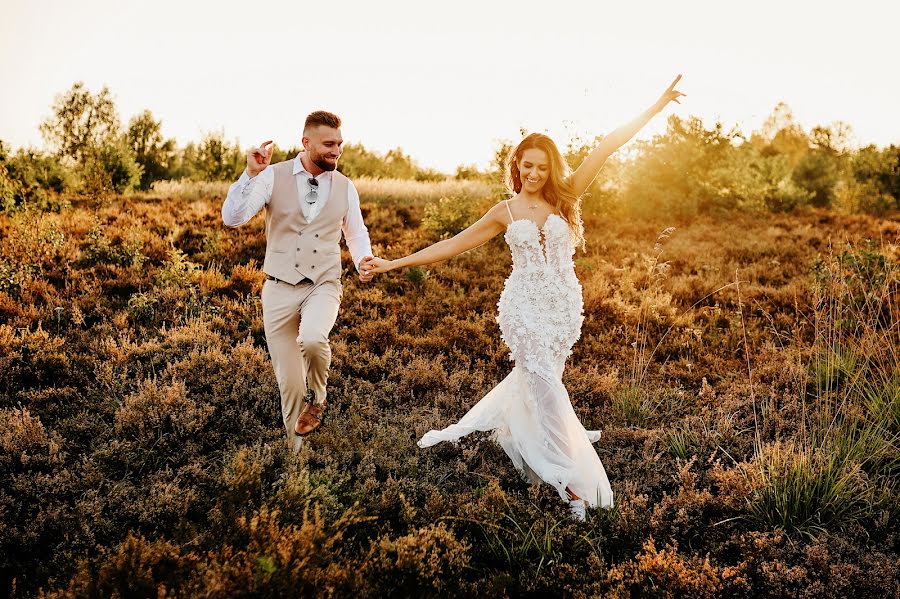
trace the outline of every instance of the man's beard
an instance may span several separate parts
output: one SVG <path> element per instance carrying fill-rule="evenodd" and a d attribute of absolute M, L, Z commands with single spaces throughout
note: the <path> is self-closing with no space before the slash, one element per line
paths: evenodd
<path fill-rule="evenodd" d="M 336 163 L 331 163 L 327 161 L 321 157 L 319 157 L 311 160 L 313 163 L 324 171 L 332 171 L 336 169 Z"/>

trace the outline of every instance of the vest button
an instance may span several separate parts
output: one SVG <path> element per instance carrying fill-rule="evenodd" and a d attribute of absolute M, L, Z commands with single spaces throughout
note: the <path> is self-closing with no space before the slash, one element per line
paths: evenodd
<path fill-rule="evenodd" d="M 317 250 L 315 249 L 314 248 L 313 253 L 317 253 Z"/>
<path fill-rule="evenodd" d="M 311 268 L 314 269 L 315 267 L 315 265 L 312 265 Z"/>
<path fill-rule="evenodd" d="M 315 237 L 318 238 L 319 236 L 319 234 L 315 234 Z"/>
<path fill-rule="evenodd" d="M 295 268 L 299 268 L 299 264 L 295 264 Z"/>

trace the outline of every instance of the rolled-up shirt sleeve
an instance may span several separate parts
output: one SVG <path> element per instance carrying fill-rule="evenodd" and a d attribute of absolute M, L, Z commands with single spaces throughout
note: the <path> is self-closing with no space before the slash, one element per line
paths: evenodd
<path fill-rule="evenodd" d="M 355 267 L 359 270 L 359 265 L 362 259 L 372 255 L 371 243 L 368 231 L 362 217 L 358 192 L 351 180 L 348 187 L 348 211 L 343 223 L 342 230 Z"/>
<path fill-rule="evenodd" d="M 266 168 L 254 178 L 250 178 L 246 170 L 236 182 L 231 185 L 222 207 L 222 219 L 225 226 L 236 227 L 245 224 L 267 205 L 271 197 L 274 180 L 274 171 L 270 168 Z"/>

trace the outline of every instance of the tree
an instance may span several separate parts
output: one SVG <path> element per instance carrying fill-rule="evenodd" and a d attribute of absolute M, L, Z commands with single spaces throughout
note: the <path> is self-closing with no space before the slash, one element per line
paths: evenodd
<path fill-rule="evenodd" d="M 830 152 L 836 154 L 846 154 L 850 152 L 854 145 L 853 141 L 854 135 L 851 125 L 842 121 L 835 121 L 829 127 L 821 126 L 817 126 L 812 129 L 810 133 L 810 138 L 812 143 L 815 148 Z"/>
<path fill-rule="evenodd" d="M 623 194 L 624 206 L 630 211 L 645 214 L 696 214 L 721 205 L 723 195 L 719 176 L 715 172 L 716 167 L 725 163 L 735 151 L 733 140 L 738 134 L 733 130 L 726 130 L 719 121 L 710 129 L 705 128 L 699 116 L 682 119 L 673 115 L 668 118 L 666 132 L 655 136 L 650 141 L 640 141 L 635 144 L 638 154 L 623 176 Z"/>
<path fill-rule="evenodd" d="M 95 192 L 112 191 L 119 194 L 129 191 L 141 182 L 142 168 L 134 159 L 134 155 L 123 134 L 107 139 L 97 150 L 97 152 L 85 159 L 84 170 L 95 178 L 86 180 L 86 189 Z"/>
<path fill-rule="evenodd" d="M 130 119 L 126 135 L 127 142 L 134 154 L 135 160 L 143 169 L 140 180 L 140 188 L 145 190 L 149 189 L 154 181 L 170 178 L 170 172 L 175 150 L 175 139 L 164 140 L 161 131 L 161 122 L 154 119 L 152 114 L 148 109 Z"/>
<path fill-rule="evenodd" d="M 119 133 L 120 125 L 116 109 L 108 88 L 104 86 L 98 94 L 93 95 L 85 87 L 83 82 L 76 82 L 68 92 L 57 96 L 52 107 L 53 115 L 40 124 L 40 130 L 46 142 L 61 157 L 70 159 L 76 163 L 81 163 L 87 154 L 102 146 L 105 141 Z"/>
<path fill-rule="evenodd" d="M 59 159 L 74 163 L 80 176 L 82 189 L 90 193 L 102 193 L 108 191 L 119 193 L 126 192 L 140 181 L 141 167 L 135 160 L 133 152 L 121 132 L 120 121 L 110 92 L 106 86 L 95 96 L 80 82 L 76 82 L 68 92 L 57 96 L 52 107 L 53 114 L 40 125 L 40 131 Z"/>
<path fill-rule="evenodd" d="M 840 182 L 850 177 L 850 155 L 852 147 L 852 128 L 846 123 L 838 121 L 830 126 L 817 126 L 812 128 L 809 135 L 810 146 L 807 152 L 795 167 L 793 177 L 796 182 L 812 194 L 810 204 L 820 207 L 831 206 L 835 198 L 835 191 Z"/>
<path fill-rule="evenodd" d="M 206 133 L 196 150 L 193 176 L 205 181 L 227 181 L 237 179 L 245 166 L 245 157 L 237 143 L 233 145 L 225 140 L 224 131 Z"/>
<path fill-rule="evenodd" d="M 779 102 L 764 123 L 760 131 L 753 132 L 750 142 L 759 149 L 763 156 L 769 156 L 784 155 L 792 168 L 799 164 L 809 151 L 810 141 L 800 125 L 795 121 L 792 111 L 786 103 Z"/>
<path fill-rule="evenodd" d="M 21 193 L 21 185 L 9 174 L 9 170 L 7 165 L 9 161 L 9 156 L 5 146 L 0 140 L 0 213 L 7 212 L 14 208 Z"/>
<path fill-rule="evenodd" d="M 423 181 L 435 181 L 445 179 L 445 175 L 434 170 L 421 167 L 399 147 L 389 150 L 383 155 L 367 149 L 360 144 L 349 143 L 345 145 L 337 168 L 344 174 L 351 178 L 364 177 L 370 177 L 384 179 L 413 179 Z"/>

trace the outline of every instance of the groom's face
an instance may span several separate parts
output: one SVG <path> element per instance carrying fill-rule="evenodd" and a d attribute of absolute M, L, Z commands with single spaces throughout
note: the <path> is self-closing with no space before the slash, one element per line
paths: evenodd
<path fill-rule="evenodd" d="M 336 169 L 338 159 L 342 152 L 343 141 L 340 130 L 323 125 L 319 125 L 308 130 L 302 139 L 303 146 L 312 162 L 325 171 L 332 171 Z"/>

